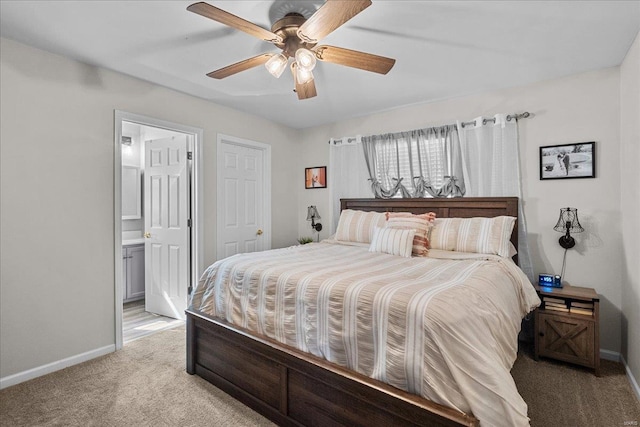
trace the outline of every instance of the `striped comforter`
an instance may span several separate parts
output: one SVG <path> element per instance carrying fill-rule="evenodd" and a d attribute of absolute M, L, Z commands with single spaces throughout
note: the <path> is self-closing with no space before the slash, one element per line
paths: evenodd
<path fill-rule="evenodd" d="M 517 354 L 517 339 L 522 317 L 540 303 L 534 290 L 521 270 L 510 260 L 491 255 L 465 254 L 433 250 L 427 258 L 406 258 L 367 251 L 367 247 L 323 242 L 257 253 L 240 254 L 216 262 L 207 269 L 192 294 L 190 308 L 223 319 L 228 322 L 323 358 L 399 388 L 467 413 L 472 412 L 484 426 L 513 426 L 528 425 L 527 406 L 518 393 L 510 371 Z"/>

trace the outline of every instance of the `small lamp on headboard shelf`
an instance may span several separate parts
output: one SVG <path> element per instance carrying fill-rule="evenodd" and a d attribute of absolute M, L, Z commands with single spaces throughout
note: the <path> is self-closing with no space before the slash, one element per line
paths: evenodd
<path fill-rule="evenodd" d="M 561 208 L 559 218 L 557 223 L 554 227 L 554 230 L 560 232 L 565 233 L 559 240 L 559 245 L 565 249 L 563 260 L 561 275 L 561 278 L 564 278 L 566 263 L 566 258 L 567 250 L 575 246 L 575 239 L 571 236 L 571 232 L 576 233 L 584 232 L 584 229 L 581 225 L 578 219 L 577 209 L 568 207 L 566 208 Z"/>
<path fill-rule="evenodd" d="M 321 218 L 315 205 L 313 205 L 308 207 L 307 220 L 307 221 L 311 221 L 311 226 L 317 233 L 318 231 L 318 241 L 319 239 L 319 233 L 322 229 L 322 224 L 315 221 Z"/>

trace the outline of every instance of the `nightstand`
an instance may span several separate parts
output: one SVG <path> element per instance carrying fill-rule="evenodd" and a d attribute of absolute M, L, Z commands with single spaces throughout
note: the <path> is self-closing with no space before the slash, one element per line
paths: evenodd
<path fill-rule="evenodd" d="M 580 365 L 594 369 L 596 377 L 600 375 L 599 310 L 599 297 L 594 289 L 571 286 L 560 288 L 534 286 L 542 302 L 541 306 L 535 311 L 535 324 L 534 328 L 535 344 L 535 360 L 542 356 Z"/>

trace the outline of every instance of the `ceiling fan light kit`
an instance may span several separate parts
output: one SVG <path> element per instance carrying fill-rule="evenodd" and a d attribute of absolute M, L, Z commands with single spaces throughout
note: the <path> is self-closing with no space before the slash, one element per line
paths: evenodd
<path fill-rule="evenodd" d="M 295 59 L 299 69 L 307 70 L 309 71 L 313 70 L 316 64 L 316 58 L 315 54 L 308 50 L 304 48 L 299 48 L 295 54 Z"/>
<path fill-rule="evenodd" d="M 274 54 L 265 64 L 266 69 L 275 77 L 278 78 L 280 77 L 286 68 L 288 63 L 288 58 L 281 53 L 277 54 Z"/>
<path fill-rule="evenodd" d="M 307 83 L 313 79 L 313 74 L 311 70 L 303 69 L 305 68 L 300 67 L 298 63 L 295 63 L 296 77 L 296 81 L 301 84 L 303 84 Z"/>
<path fill-rule="evenodd" d="M 294 91 L 296 92 L 299 99 L 306 99 L 311 98 L 317 95 L 313 74 L 311 73 L 308 74 L 309 80 L 305 81 L 299 81 L 298 76 L 297 69 L 297 65 L 295 61 L 291 65 L 291 69 L 295 87 Z M 304 74 L 302 77 L 305 78 Z"/>
<path fill-rule="evenodd" d="M 193 3 L 187 10 L 239 30 L 273 44 L 282 50 L 282 53 L 274 54 L 265 53 L 208 73 L 207 76 L 218 79 L 222 79 L 257 66 L 263 64 L 274 77 L 279 78 L 287 66 L 289 57 L 295 59 L 290 68 L 294 77 L 295 91 L 300 99 L 308 99 L 317 95 L 312 71 L 318 60 L 360 69 L 386 75 L 395 64 L 394 59 L 332 46 L 316 46 L 317 42 L 371 5 L 371 0 L 328 0 L 307 19 L 300 13 L 291 12 L 274 23 L 270 31 L 223 10 L 203 2 Z"/>

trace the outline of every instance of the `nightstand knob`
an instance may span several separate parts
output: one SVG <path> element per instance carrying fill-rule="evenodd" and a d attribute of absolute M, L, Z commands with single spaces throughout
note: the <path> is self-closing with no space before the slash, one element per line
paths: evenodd
<path fill-rule="evenodd" d="M 544 332 L 539 332 L 539 336 L 543 337 L 544 336 Z"/>

